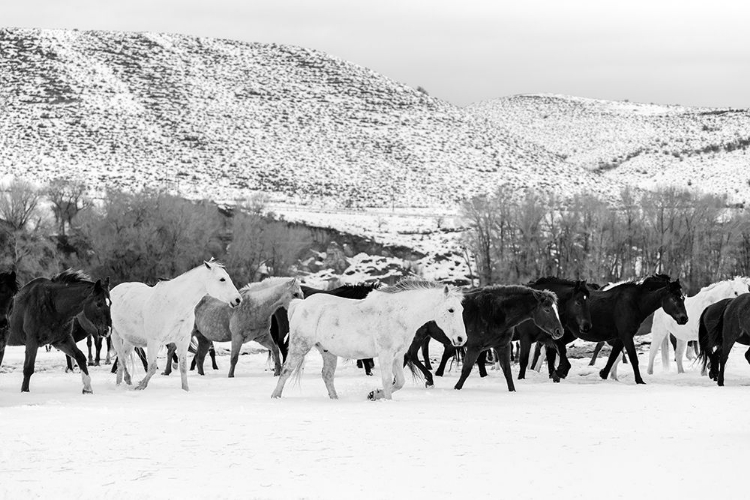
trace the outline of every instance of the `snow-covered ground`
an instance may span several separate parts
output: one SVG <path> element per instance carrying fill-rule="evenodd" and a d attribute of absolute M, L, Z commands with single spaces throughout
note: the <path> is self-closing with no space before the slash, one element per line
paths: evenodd
<path fill-rule="evenodd" d="M 492 370 L 484 380 L 474 373 L 460 393 L 452 389 L 458 375 L 455 369 L 430 390 L 408 377 L 407 386 L 387 402 L 367 402 L 365 394 L 379 385 L 379 377 L 368 378 L 351 362 L 340 362 L 336 382 L 341 400 L 329 401 L 320 374 L 320 355 L 311 352 L 300 385 L 288 384 L 282 400 L 269 399 L 275 383 L 264 352 L 241 355 L 236 378 L 227 379 L 228 356 L 218 356 L 220 371 L 208 370 L 205 377 L 189 374 L 190 393 L 180 390 L 178 376 L 155 376 L 146 392 L 116 386 L 108 366 L 92 368 L 94 396 L 82 396 L 80 375 L 63 373 L 63 354 L 40 352 L 30 394 L 20 394 L 23 348 L 9 346 L 0 377 L 0 498 L 390 498 L 562 498 L 742 498 L 746 489 L 742 465 L 747 457 L 750 369 L 739 349 L 729 359 L 727 386 L 719 389 L 693 366 L 686 374 L 662 373 L 659 365 L 654 376 L 644 375 L 647 386 L 635 386 L 629 365 L 620 365 L 620 382 L 602 381 L 584 359 L 574 360 L 570 377 L 558 385 L 532 370 L 528 380 L 517 382 L 517 393 L 508 393 L 500 373 Z"/>

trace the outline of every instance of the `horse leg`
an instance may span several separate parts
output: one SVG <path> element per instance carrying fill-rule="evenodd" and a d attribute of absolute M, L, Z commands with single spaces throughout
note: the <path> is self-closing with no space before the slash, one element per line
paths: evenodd
<path fill-rule="evenodd" d="M 325 350 L 320 346 L 318 344 L 317 348 L 321 354 L 323 359 L 322 377 L 326 387 L 330 399 L 339 399 L 333 383 L 335 371 L 337 366 L 337 356 Z"/>
<path fill-rule="evenodd" d="M 144 371 L 148 371 L 149 367 L 149 364 L 147 358 L 146 353 L 143 348 L 139 347 L 134 347 L 135 351 L 142 363 L 144 370 Z"/>
<path fill-rule="evenodd" d="M 105 365 L 107 365 L 111 364 L 111 355 L 110 355 L 112 348 L 112 343 L 111 336 L 110 336 L 106 338 L 106 343 L 107 349 L 105 359 Z"/>
<path fill-rule="evenodd" d="M 465 357 L 464 362 L 459 380 L 454 387 L 455 390 L 461 390 L 465 381 L 470 374 L 474 365 L 479 357 L 481 350 L 480 348 L 472 347 L 468 347 Z"/>
<path fill-rule="evenodd" d="M 83 385 L 82 394 L 92 394 L 91 379 L 88 370 L 86 357 L 80 349 L 78 349 L 73 338 L 69 336 L 65 340 L 53 344 L 56 348 L 63 352 L 70 357 L 75 359 L 80 369 Z"/>
<path fill-rule="evenodd" d="M 400 362 L 401 356 L 397 355 L 393 362 L 393 368 L 392 370 L 394 378 L 393 387 L 392 391 L 395 392 L 403 388 L 405 384 L 405 377 L 403 368 L 403 364 Z"/>
<path fill-rule="evenodd" d="M 529 357 L 531 349 L 531 339 L 526 335 L 522 335 L 520 342 L 520 352 L 518 355 L 519 366 L 519 370 L 518 379 L 520 380 L 525 379 L 526 370 L 528 365 Z"/>
<path fill-rule="evenodd" d="M 425 379 L 425 387 L 428 388 L 434 387 L 434 381 L 432 375 L 418 358 L 418 353 L 421 346 L 414 342 L 404 356 L 404 366 L 411 363 L 411 367 L 415 367 L 420 371 Z M 412 371 L 414 373 L 413 368 Z"/>
<path fill-rule="evenodd" d="M 456 348 L 451 345 L 444 345 L 444 349 L 440 364 L 439 364 L 438 368 L 435 372 L 435 376 L 443 376 L 447 362 L 454 356 L 456 352 Z"/>
<path fill-rule="evenodd" d="M 662 370 L 668 370 L 669 364 L 668 356 L 666 356 L 666 364 L 665 362 L 664 349 L 669 353 L 667 336 L 666 332 L 660 331 L 654 332 L 652 329 L 652 339 L 650 347 L 647 371 L 649 375 L 653 374 L 653 369 L 654 361 L 660 349 L 662 350 Z"/>
<path fill-rule="evenodd" d="M 120 385 L 123 379 L 123 375 L 127 375 L 125 379 L 129 386 L 130 376 L 127 372 L 125 359 L 126 347 L 124 341 L 114 329 L 111 336 L 112 340 L 112 343 L 116 353 L 116 358 L 113 364 L 111 372 L 116 370 L 116 385 Z"/>
<path fill-rule="evenodd" d="M 181 379 L 181 388 L 186 391 L 189 391 L 187 376 L 187 363 L 188 351 L 190 342 L 189 339 L 185 342 L 183 342 L 175 346 L 178 359 L 178 365 L 180 373 Z M 170 364 L 172 360 L 171 357 L 167 357 L 167 363 Z"/>
<path fill-rule="evenodd" d="M 487 376 L 486 366 L 488 355 L 489 349 L 481 352 L 477 360 L 478 370 L 479 368 L 479 374 L 482 378 Z"/>
<path fill-rule="evenodd" d="M 270 334 L 266 334 L 263 338 L 256 338 L 255 341 L 268 349 L 271 354 L 274 362 L 274 376 L 279 376 L 281 372 L 281 360 L 279 348 L 273 340 Z M 325 355 L 324 360 L 325 362 Z M 335 372 L 335 365 L 334 370 Z"/>
<path fill-rule="evenodd" d="M 208 351 L 211 359 L 212 365 L 212 369 L 214 370 L 218 370 L 219 368 L 216 361 L 216 354 L 213 342 L 212 343 L 211 341 L 210 346 Z"/>
<path fill-rule="evenodd" d="M 23 380 L 21 390 L 21 392 L 29 392 L 29 385 L 30 379 L 34 372 L 35 361 L 38 349 L 38 345 L 36 340 L 27 335 L 26 341 L 25 358 L 23 372 Z"/>
<path fill-rule="evenodd" d="M 162 375 L 167 376 L 171 375 L 172 369 L 172 363 L 173 357 L 177 350 L 177 346 L 173 343 L 167 344 L 167 353 L 165 365 L 165 369 L 162 373 Z M 179 364 L 179 357 L 178 362 Z"/>
<path fill-rule="evenodd" d="M 497 355 L 501 367 L 506 380 L 509 392 L 515 392 L 514 384 L 511 369 L 510 351 L 512 350 L 512 343 L 509 342 L 507 345 L 496 347 Z"/>
<path fill-rule="evenodd" d="M 604 368 L 599 372 L 602 379 L 606 380 L 612 367 L 617 360 L 623 348 L 623 344 L 620 339 L 616 339 L 613 344 L 611 352 L 607 362 Z"/>
<path fill-rule="evenodd" d="M 271 396 L 273 398 L 280 398 L 282 394 L 285 384 L 290 376 L 299 369 L 307 353 L 311 350 L 312 346 L 299 341 L 292 340 L 289 345 L 289 348 L 286 359 L 283 364 L 281 373 L 277 382 L 277 385 Z"/>
<path fill-rule="evenodd" d="M 367 358 L 363 360 L 364 369 L 367 376 L 371 376 L 373 375 L 372 370 L 374 367 L 374 359 L 370 358 Z"/>
<path fill-rule="evenodd" d="M 66 366 L 65 373 L 72 373 L 74 372 L 74 368 L 72 363 L 72 359 L 71 357 L 66 355 Z"/>
<path fill-rule="evenodd" d="M 726 339 L 724 339 L 721 355 L 719 357 L 719 365 L 717 378 L 717 382 L 718 386 L 724 386 L 725 376 L 725 370 L 726 364 L 728 360 L 730 350 L 732 346 L 726 342 Z"/>
<path fill-rule="evenodd" d="M 211 342 L 197 330 L 193 330 L 193 335 L 197 340 L 198 345 L 194 359 L 199 375 L 205 375 L 204 371 L 204 367 L 205 357 L 210 347 Z"/>
<path fill-rule="evenodd" d="M 749 364 L 750 362 L 750 348 L 746 351 L 745 356 L 745 357 Z"/>
<path fill-rule="evenodd" d="M 622 341 L 623 343 L 632 367 L 635 379 L 636 384 L 645 384 L 641 376 L 639 368 L 639 362 L 634 344 L 634 340 L 633 337 L 628 337 Z"/>
<path fill-rule="evenodd" d="M 87 335 L 87 340 L 86 342 L 88 350 L 88 358 L 87 362 L 88 366 L 92 366 L 94 365 L 94 361 L 92 355 L 92 335 L 88 334 L 90 335 Z"/>
<path fill-rule="evenodd" d="M 103 343 L 102 338 L 103 337 L 97 336 L 94 340 L 95 353 L 94 366 L 100 366 L 101 360 L 101 351 Z"/>
<path fill-rule="evenodd" d="M 678 338 L 676 342 L 675 355 L 675 359 L 677 366 L 678 370 L 678 374 L 684 373 L 683 360 L 686 351 L 687 345 L 687 341 Z"/>
<path fill-rule="evenodd" d="M 147 387 L 150 380 L 157 370 L 157 357 L 160 346 L 158 341 L 152 340 L 147 343 L 147 347 L 148 369 L 145 376 L 134 389 L 139 390 L 143 390 Z M 171 359 L 167 359 L 167 363 L 171 363 Z"/>
<path fill-rule="evenodd" d="M 230 368 L 228 374 L 228 378 L 234 378 L 234 374 L 236 365 L 237 364 L 244 339 L 238 335 L 232 334 L 231 347 L 230 364 Z"/>
<path fill-rule="evenodd" d="M 429 355 L 429 349 L 430 339 L 428 336 L 424 341 L 421 347 L 422 356 L 424 361 L 423 364 L 426 370 L 432 370 L 432 367 Z"/>
<path fill-rule="evenodd" d="M 367 397 L 369 400 L 388 399 L 392 399 L 392 395 L 394 383 L 393 379 L 394 373 L 394 367 L 395 361 L 392 354 L 388 353 L 381 353 L 378 358 L 379 360 L 383 388 L 374 390 L 369 393 Z M 397 357 L 400 366 L 401 356 Z"/>
<path fill-rule="evenodd" d="M 592 354 L 592 357 L 589 363 L 589 366 L 594 366 L 601 350 L 604 346 L 605 342 L 598 342 L 596 345 Z"/>
<path fill-rule="evenodd" d="M 687 354 L 688 359 L 695 359 L 699 356 L 700 352 L 699 349 L 699 345 L 697 341 L 689 341 L 688 344 L 688 349 L 686 354 Z"/>

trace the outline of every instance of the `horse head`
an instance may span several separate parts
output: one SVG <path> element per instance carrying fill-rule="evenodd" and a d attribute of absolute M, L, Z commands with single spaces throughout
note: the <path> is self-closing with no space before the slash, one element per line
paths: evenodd
<path fill-rule="evenodd" d="M 662 299 L 661 305 L 665 312 L 673 318 L 677 324 L 682 325 L 686 324 L 688 321 L 688 317 L 685 306 L 684 300 L 684 296 L 679 279 L 673 282 L 669 282 L 666 287 L 667 292 Z"/>
<path fill-rule="evenodd" d="M 305 297 L 304 293 L 301 287 L 300 280 L 296 277 L 290 280 L 286 288 L 285 293 L 283 297 L 283 301 L 284 307 L 288 309 L 290 302 L 294 299 L 304 299 Z"/>
<path fill-rule="evenodd" d="M 537 326 L 546 332 L 554 339 L 558 339 L 562 337 L 564 332 L 559 316 L 557 304 L 557 296 L 552 292 L 544 290 L 534 290 L 533 293 L 538 305 L 533 309 L 532 319 Z"/>
<path fill-rule="evenodd" d="M 436 309 L 434 320 L 436 324 L 448 337 L 453 345 L 457 347 L 462 345 L 466 342 L 467 338 L 463 317 L 463 293 L 458 288 L 445 285 L 441 294 L 442 300 Z"/>
<path fill-rule="evenodd" d="M 580 280 L 575 283 L 572 296 L 566 303 L 566 312 L 569 318 L 573 318 L 579 331 L 584 333 L 590 330 L 592 326 L 589 304 L 590 292 L 587 284 L 585 280 Z"/>
<path fill-rule="evenodd" d="M 227 303 L 232 307 L 236 307 L 242 302 L 242 298 L 223 266 L 212 259 L 211 261 L 204 261 L 204 265 L 206 270 L 207 276 L 205 281 L 206 293 L 222 301 Z"/>
<path fill-rule="evenodd" d="M 106 338 L 110 334 L 112 323 L 110 310 L 111 302 L 109 290 L 109 277 L 104 282 L 97 280 L 94 285 L 89 296 L 84 299 L 82 310 L 76 317 L 81 326 L 90 334 Z"/>

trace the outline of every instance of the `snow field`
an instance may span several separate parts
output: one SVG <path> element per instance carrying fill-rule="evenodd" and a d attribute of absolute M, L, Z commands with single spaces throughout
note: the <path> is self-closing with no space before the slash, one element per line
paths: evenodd
<path fill-rule="evenodd" d="M 602 356 L 595 367 L 587 367 L 588 359 L 574 359 L 570 377 L 555 385 L 544 374 L 531 371 L 525 381 L 516 381 L 517 393 L 508 393 L 501 373 L 492 370 L 481 380 L 475 370 L 462 391 L 452 390 L 459 373 L 455 367 L 429 391 L 408 375 L 406 388 L 394 394 L 394 401 L 370 402 L 364 396 L 381 383 L 377 366 L 374 377 L 368 377 L 351 361 L 340 360 L 335 381 L 341 400 L 329 401 L 320 375 L 321 357 L 312 351 L 299 384 L 289 383 L 280 401 L 269 398 L 276 382 L 266 353 L 246 349 L 233 380 L 226 378 L 229 356 L 218 356 L 219 371 L 208 368 L 205 378 L 189 373 L 190 392 L 181 391 L 177 372 L 168 378 L 157 374 L 144 392 L 117 386 L 108 366 L 91 368 L 94 396 L 82 396 L 80 374 L 64 374 L 62 353 L 40 351 L 30 393 L 20 394 L 24 348 L 8 347 L 0 376 L 0 499 L 21 498 L 443 498 L 453 496 L 528 498 L 736 498 L 745 489 L 740 467 L 747 453 L 750 368 L 737 348 L 729 359 L 726 387 L 720 389 L 688 362 L 686 374 L 662 373 L 658 363 L 653 376 L 645 374 L 648 352 L 639 355 L 647 386 L 634 386 L 630 365 L 619 365 L 620 382 L 599 379 L 598 372 L 605 362 Z M 143 376 L 142 366 L 137 365 L 135 381 Z M 439 346 L 433 342 L 432 355 L 440 355 Z"/>

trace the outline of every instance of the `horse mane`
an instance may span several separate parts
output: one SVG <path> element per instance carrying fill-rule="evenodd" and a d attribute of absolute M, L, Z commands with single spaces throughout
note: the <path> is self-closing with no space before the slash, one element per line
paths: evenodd
<path fill-rule="evenodd" d="M 547 290 L 537 290 L 521 285 L 489 285 L 482 288 L 471 290 L 471 292 L 493 291 L 500 292 L 505 295 L 533 295 L 538 301 L 553 304 L 557 303 L 557 297 L 555 293 Z"/>
<path fill-rule="evenodd" d="M 51 282 L 72 284 L 77 283 L 85 283 L 89 284 L 94 283 L 92 279 L 89 275 L 84 272 L 80 270 L 74 270 L 70 268 L 65 270 L 51 278 Z"/>
<path fill-rule="evenodd" d="M 637 286 L 641 285 L 650 290 L 653 290 L 661 288 L 670 284 L 671 278 L 665 274 L 655 274 L 644 278 L 628 280 L 615 283 L 611 283 L 601 288 L 601 291 L 608 291 L 618 287 Z"/>
<path fill-rule="evenodd" d="M 526 286 L 537 285 L 555 285 L 576 286 L 580 281 L 571 280 L 563 278 L 550 276 L 538 278 L 537 280 L 528 282 Z"/>
<path fill-rule="evenodd" d="M 441 289 L 447 286 L 450 292 L 458 295 L 462 294 L 461 290 L 453 286 L 450 286 L 443 283 L 415 278 L 405 278 L 394 284 L 377 290 L 380 292 L 392 294 L 415 290 L 428 290 Z"/>
<path fill-rule="evenodd" d="M 280 284 L 283 282 L 288 282 L 296 278 L 284 277 L 269 277 L 259 282 L 255 282 L 249 283 L 240 289 L 239 292 L 242 294 L 246 292 L 256 291 Z"/>

